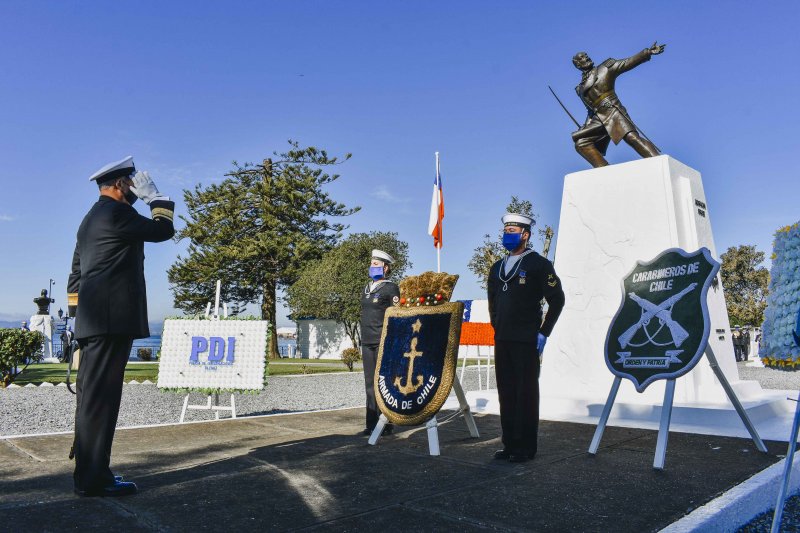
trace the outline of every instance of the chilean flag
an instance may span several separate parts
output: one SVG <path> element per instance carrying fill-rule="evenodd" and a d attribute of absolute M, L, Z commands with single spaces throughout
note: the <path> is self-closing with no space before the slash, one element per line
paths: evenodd
<path fill-rule="evenodd" d="M 433 190 L 429 220 L 428 232 L 433 238 L 435 247 L 441 249 L 442 245 L 442 234 L 444 211 L 442 184 L 439 169 L 439 161 L 437 152 L 436 165 L 436 175 L 433 186 Z"/>

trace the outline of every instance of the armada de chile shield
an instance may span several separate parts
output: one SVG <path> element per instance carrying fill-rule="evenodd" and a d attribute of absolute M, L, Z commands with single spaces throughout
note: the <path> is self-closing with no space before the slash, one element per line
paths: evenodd
<path fill-rule="evenodd" d="M 674 248 L 664 251 L 650 262 L 640 262 L 622 281 L 623 301 L 609 328 L 605 344 L 605 360 L 610 371 L 617 376 L 630 379 L 634 384 L 638 392 L 643 392 L 648 385 L 658 379 L 673 379 L 688 373 L 696 364 L 706 349 L 710 328 L 707 305 L 707 292 L 719 269 L 719 264 L 712 258 L 708 249 L 702 248 L 690 254 L 681 249 Z"/>
<path fill-rule="evenodd" d="M 408 308 L 394 307 L 388 308 L 385 315 L 374 384 L 378 407 L 391 423 L 402 425 L 419 425 L 437 413 L 448 397 L 454 380 L 463 310 L 463 302 L 448 302 L 440 305 Z"/>

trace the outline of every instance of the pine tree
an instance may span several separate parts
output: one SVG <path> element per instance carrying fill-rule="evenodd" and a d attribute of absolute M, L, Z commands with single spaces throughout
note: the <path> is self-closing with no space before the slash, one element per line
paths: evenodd
<path fill-rule="evenodd" d="M 187 225 L 176 233 L 176 240 L 189 239 L 188 256 L 179 258 L 168 271 L 175 306 L 189 313 L 200 313 L 214 296 L 216 279 L 222 279 L 223 300 L 232 304 L 228 311 L 237 315 L 248 304 L 260 304 L 261 318 L 270 322 L 269 358 L 277 357 L 276 313 L 277 291 L 293 283 L 307 264 L 319 258 L 337 242 L 347 226 L 330 221 L 331 217 L 347 216 L 359 211 L 359 207 L 350 208 L 331 199 L 322 187 L 337 180 L 340 176 L 326 173 L 325 169 L 345 161 L 352 156 L 348 153 L 341 161 L 314 147 L 302 147 L 290 140 L 290 149 L 285 153 L 278 153 L 258 164 L 233 162 L 233 169 L 221 183 L 183 191 L 189 217 L 180 217 Z"/>

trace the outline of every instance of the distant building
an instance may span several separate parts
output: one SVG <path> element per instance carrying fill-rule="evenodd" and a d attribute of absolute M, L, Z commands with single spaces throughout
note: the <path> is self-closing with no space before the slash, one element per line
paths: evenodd
<path fill-rule="evenodd" d="M 296 319 L 297 329 L 296 328 L 297 348 L 300 357 L 314 359 L 324 358 L 339 359 L 343 350 L 352 347 L 352 342 L 346 333 L 343 325 L 333 320 L 309 318 Z"/>
<path fill-rule="evenodd" d="M 277 327 L 277 336 L 280 338 L 293 339 L 297 339 L 297 327 Z"/>

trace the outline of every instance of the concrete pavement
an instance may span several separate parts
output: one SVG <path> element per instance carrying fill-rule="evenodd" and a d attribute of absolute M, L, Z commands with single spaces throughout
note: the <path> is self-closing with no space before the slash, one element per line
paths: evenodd
<path fill-rule="evenodd" d="M 113 530 L 142 531 L 303 530 L 343 531 L 380 530 L 467 531 L 491 529 L 518 531 L 657 531 L 778 460 L 777 454 L 785 453 L 785 444 L 767 442 L 771 454 L 759 454 L 748 439 L 671 433 L 665 471 L 652 470 L 656 431 L 608 427 L 596 458 L 586 453 L 595 426 L 560 422 L 541 422 L 539 456 L 520 466 L 492 460 L 492 452 L 499 447 L 499 417 L 490 414 L 475 417 L 482 437 L 472 440 L 460 418 L 440 427 L 441 457 L 429 457 L 425 431 L 407 428 L 371 447 L 365 444 L 362 409 L 347 410 L 250 418 L 116 431 L 112 469 L 139 484 L 140 494 L 122 499 L 78 498 L 72 494 L 71 463 L 67 458 L 71 434 L 15 438 L 0 440 L 0 513 L 3 531 Z"/>

